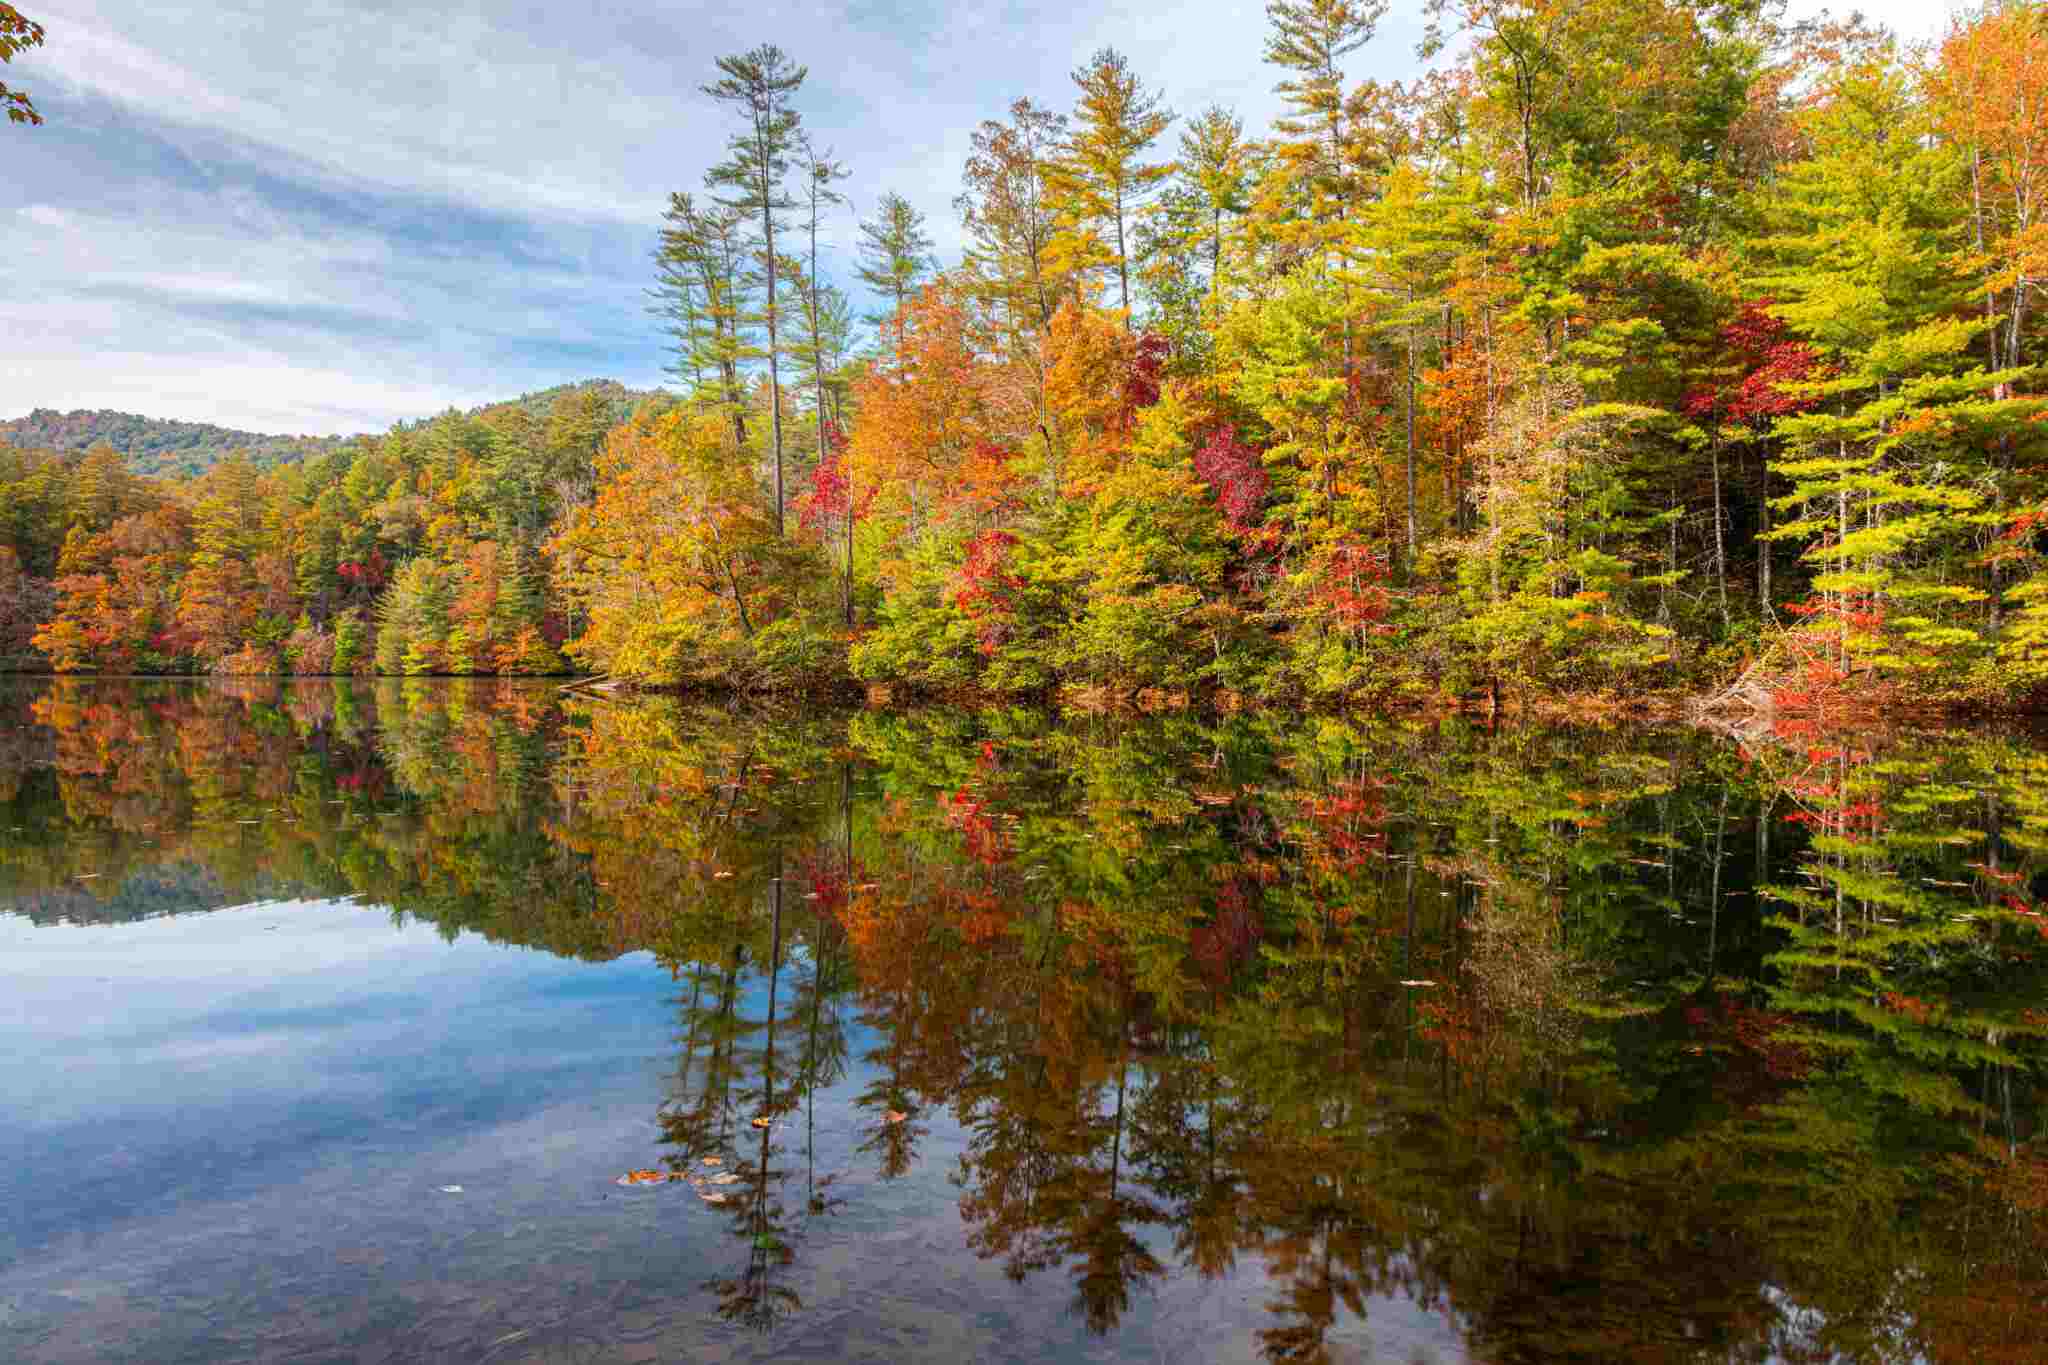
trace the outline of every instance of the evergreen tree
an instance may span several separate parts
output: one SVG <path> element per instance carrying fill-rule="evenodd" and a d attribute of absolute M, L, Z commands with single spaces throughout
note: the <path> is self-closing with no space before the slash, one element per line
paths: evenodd
<path fill-rule="evenodd" d="M 1290 178 L 1310 183 L 1319 200 L 1332 206 L 1313 210 L 1316 216 L 1344 216 L 1354 191 L 1343 183 L 1342 171 L 1348 155 L 1353 109 L 1346 101 L 1342 61 L 1370 41 L 1386 8 L 1384 0 L 1271 0 L 1266 9 L 1270 28 L 1264 47 L 1264 60 L 1290 73 L 1274 87 L 1293 111 L 1275 122 L 1279 160 Z"/>
<path fill-rule="evenodd" d="M 778 47 L 768 43 L 747 52 L 717 59 L 723 78 L 703 91 L 733 109 L 743 123 L 729 144 L 727 159 L 712 168 L 708 177 L 724 207 L 745 214 L 757 233 L 756 247 L 764 278 L 761 314 L 765 326 L 776 528 L 784 531 L 784 462 L 780 373 L 780 305 L 777 235 L 779 215 L 797 206 L 785 185 L 793 154 L 798 150 L 801 120 L 789 102 L 806 77 L 808 69 L 794 65 Z"/>
<path fill-rule="evenodd" d="M 806 278 L 803 285 L 810 299 L 791 346 L 799 383 L 814 394 L 814 410 L 819 423 L 820 459 L 830 443 L 826 428 L 842 414 L 847 380 L 845 368 L 853 347 L 854 323 L 850 302 L 845 294 L 830 284 L 814 284 Z"/>
<path fill-rule="evenodd" d="M 813 395 L 816 443 L 814 459 L 823 461 L 827 445 L 826 363 L 824 355 L 829 329 L 825 317 L 824 287 L 819 274 L 818 238 L 822 210 L 847 200 L 834 186 L 851 173 L 827 153 L 820 154 L 806 137 L 799 136 L 809 253 L 808 268 L 797 282 L 803 305 L 796 356 Z"/>
<path fill-rule="evenodd" d="M 744 212 L 715 202 L 700 207 L 686 192 L 672 194 L 655 255 L 657 278 L 653 311 L 667 321 L 673 358 L 667 372 L 686 384 L 692 398 L 711 397 L 729 416 L 737 450 L 747 447 L 744 366 L 759 354 L 747 332 L 760 277 L 748 266 L 742 239 Z"/>
<path fill-rule="evenodd" d="M 925 228 L 923 215 L 898 193 L 884 192 L 873 217 L 861 222 L 856 277 L 889 303 L 885 312 L 864 316 L 864 322 L 895 327 L 908 300 L 932 268 L 933 241 Z"/>
<path fill-rule="evenodd" d="M 1864 668 L 1894 674 L 1966 667 L 1980 649 L 1979 630 L 1997 623 L 1997 584 L 1961 574 L 1985 517 L 1983 486 L 1996 480 L 1998 452 L 2040 450 L 2042 399 L 2009 394 L 2025 370 L 1986 370 L 1972 354 L 1979 336 L 1994 324 L 1970 307 L 1969 260 L 1957 252 L 1968 219 L 1958 212 L 1969 170 L 1959 147 L 1928 136 L 1929 111 L 1896 67 L 1869 62 L 1839 73 L 1829 103 L 1808 121 L 1816 155 L 1788 171 L 1769 203 L 1776 232 L 1764 239 L 1759 288 L 1777 299 L 1770 311 L 1810 345 L 1828 369 L 1806 383 L 1815 404 L 1779 419 L 1774 430 L 1785 446 L 1772 472 L 1792 485 L 1774 504 L 1791 515 L 1770 536 L 1807 542 L 1814 598 L 1799 608 L 1818 653 L 1840 679 Z M 1971 604 L 1984 604 L 1985 617 L 1971 620 Z"/>
<path fill-rule="evenodd" d="M 1062 200 L 1059 248 L 1075 269 L 1113 269 L 1118 283 L 1120 308 L 1128 312 L 1131 304 L 1130 267 L 1136 215 L 1173 168 L 1170 162 L 1148 162 L 1142 159 L 1176 116 L 1160 107 L 1160 95 L 1145 89 L 1120 52 L 1104 47 L 1071 76 L 1081 93 L 1070 133 L 1052 170 L 1052 185 Z"/>

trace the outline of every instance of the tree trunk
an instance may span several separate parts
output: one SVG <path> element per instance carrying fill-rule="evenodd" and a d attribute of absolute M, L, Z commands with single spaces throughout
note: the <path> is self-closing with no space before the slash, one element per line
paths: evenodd
<path fill-rule="evenodd" d="M 1760 494 L 1758 504 L 1759 525 L 1755 542 L 1758 554 L 1758 599 L 1760 612 L 1766 621 L 1774 619 L 1771 600 L 1772 592 L 1772 553 L 1773 543 L 1768 537 L 1771 527 L 1771 516 L 1768 461 L 1767 457 L 1760 456 Z"/>
<path fill-rule="evenodd" d="M 818 203 L 814 187 L 810 218 L 810 263 L 807 293 L 807 304 L 813 352 L 812 359 L 814 371 L 817 459 L 821 464 L 827 456 L 825 397 L 825 368 L 817 267 L 817 231 Z"/>
<path fill-rule="evenodd" d="M 1212 302 L 1220 296 L 1220 261 L 1222 246 L 1222 209 L 1215 206 L 1212 210 L 1212 269 L 1210 285 L 1210 293 Z"/>
<path fill-rule="evenodd" d="M 1843 588 L 1837 595 L 1839 616 L 1838 647 L 1838 668 L 1845 676 L 1848 668 L 1847 649 L 1848 636 L 1847 589 Z M 1837 519 L 1838 523 L 1837 558 L 1838 565 L 1846 568 L 1846 561 L 1841 555 L 1839 547 L 1848 537 L 1848 506 L 1846 489 L 1839 489 L 1837 495 Z M 1844 442 L 1839 451 L 1841 457 L 1846 460 L 1846 450 Z"/>
<path fill-rule="evenodd" d="M 1115 205 L 1115 221 L 1117 245 L 1117 260 L 1120 290 L 1120 306 L 1125 315 L 1124 322 L 1127 333 L 1130 328 L 1129 311 L 1130 307 L 1127 266 L 1128 262 L 1125 238 L 1124 206 L 1120 194 Z"/>
<path fill-rule="evenodd" d="M 1716 575 L 1720 610 L 1725 634 L 1730 627 L 1730 617 L 1727 593 L 1725 541 L 1723 527 L 1723 501 L 1721 477 L 1720 446 L 1716 441 L 1711 450 L 1713 485 L 1713 511 Z"/>
<path fill-rule="evenodd" d="M 1406 532 L 1409 575 L 1412 582 L 1418 541 L 1417 514 L 1417 482 L 1415 432 L 1415 342 L 1413 320 L 1411 316 L 1407 330 L 1405 435 L 1406 439 Z M 1411 287 L 1408 294 L 1411 310 L 1413 305 L 1413 291 Z"/>
<path fill-rule="evenodd" d="M 781 406 L 780 402 L 777 271 L 771 186 L 768 179 L 768 166 L 764 147 L 760 179 L 763 239 L 765 248 L 766 292 L 765 308 L 768 337 L 768 360 L 771 389 L 771 440 L 773 459 L 776 532 L 779 538 L 785 535 L 784 506 L 785 502 Z"/>

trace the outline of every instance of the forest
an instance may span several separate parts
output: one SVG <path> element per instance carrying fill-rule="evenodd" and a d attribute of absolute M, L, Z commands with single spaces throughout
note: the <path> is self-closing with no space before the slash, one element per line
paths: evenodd
<path fill-rule="evenodd" d="M 20 419 L 0 420 L 0 442 L 19 448 L 84 451 L 103 443 L 122 455 L 130 472 L 152 476 L 193 477 L 234 452 L 263 467 L 316 456 L 342 443 L 345 438 L 264 434 L 202 423 L 153 418 L 110 410 L 77 410 L 66 413 L 39 407 Z"/>
<path fill-rule="evenodd" d="M 1018 99 L 975 128 L 958 184 L 958 260 L 898 187 L 866 185 L 856 260 L 821 245 L 858 178 L 805 128 L 805 67 L 773 45 L 719 59 L 703 88 L 727 117 L 724 160 L 669 199 L 649 282 L 671 345 L 671 392 L 623 407 L 603 388 L 413 423 L 266 469 L 236 453 L 191 478 L 142 478 L 114 451 L 0 447 L 0 662 L 74 672 L 587 673 L 654 687 L 1032 697 L 1163 706 L 1695 695 L 1726 705 L 2029 708 L 2048 695 L 2048 435 L 2036 300 L 2048 275 L 2048 15 L 2039 3 L 1990 3 L 1918 48 L 1857 20 L 1795 19 L 1762 0 L 1434 0 L 1412 81 L 1350 80 L 1384 10 L 1369 0 L 1273 0 L 1262 53 L 1286 113 L 1261 130 L 1226 108 L 1172 109 L 1170 89 L 1107 47 L 1074 70 L 1071 108 Z"/>

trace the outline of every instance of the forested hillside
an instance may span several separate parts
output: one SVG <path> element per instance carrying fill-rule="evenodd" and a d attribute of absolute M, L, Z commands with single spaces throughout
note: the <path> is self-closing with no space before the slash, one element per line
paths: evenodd
<path fill-rule="evenodd" d="M 135 474 L 192 477 L 233 452 L 256 465 L 266 467 L 320 453 L 340 443 L 341 438 L 274 435 L 237 430 L 209 424 L 154 418 L 106 410 L 75 410 L 67 413 L 39 407 L 24 417 L 0 421 L 0 442 L 22 448 L 80 452 L 102 443 L 124 456 L 128 468 Z"/>
<path fill-rule="evenodd" d="M 80 452 L 32 451 L 0 444 L 0 661 L 119 672 L 552 671 L 565 666 L 556 650 L 568 627 L 547 605 L 543 547 L 561 499 L 587 498 L 595 451 L 607 430 L 636 407 L 668 401 L 598 381 L 552 389 L 497 405 L 396 427 L 387 436 L 335 442 L 320 454 L 266 470 L 237 450 L 192 480 L 161 480 L 135 475 L 108 444 Z M 423 610 L 431 618 L 431 644 L 405 633 Z"/>
<path fill-rule="evenodd" d="M 143 476 L 191 478 L 233 454 L 260 468 L 316 457 L 336 449 L 349 438 L 256 433 L 203 423 L 149 417 L 106 410 L 75 410 L 66 413 L 38 407 L 24 417 L 0 421 L 0 444 L 22 449 L 80 453 L 102 443 L 123 456 L 128 471 Z M 586 387 L 605 392 L 618 419 L 623 419 L 646 394 L 607 379 L 554 386 L 513 400 L 532 417 L 544 417 L 557 398 Z M 472 417 L 486 408 L 470 409 Z"/>
<path fill-rule="evenodd" d="M 1727 686 L 1756 704 L 2031 703 L 2048 683 L 2048 430 L 2038 298 L 2048 274 L 2048 21 L 2039 3 L 1995 3 L 1922 52 L 1853 20 L 1797 22 L 1751 0 L 1431 0 L 1432 37 L 1413 81 L 1353 83 L 1345 73 L 1381 11 L 1353 0 L 1274 0 L 1262 52 L 1287 114 L 1258 130 L 1227 109 L 1174 110 L 1172 90 L 1107 48 L 1074 71 L 1071 109 L 1016 100 L 973 129 L 958 188 L 965 256 L 944 263 L 911 203 L 821 154 L 804 131 L 805 70 L 773 46 L 720 60 L 709 88 L 729 114 L 727 158 L 671 200 L 654 269 L 679 399 L 632 413 L 578 394 L 430 422 L 266 472 L 237 457 L 188 482 L 145 482 L 87 460 L 14 455 L 0 475 L 13 545 L 10 630 L 60 667 L 451 671 L 593 668 L 644 682 L 786 689 L 850 679 L 914 690 L 1332 703 L 1364 696 L 1645 692 Z M 823 257 L 817 227 L 852 179 L 870 213 L 856 262 Z M 864 317 L 830 278 L 851 269 L 877 306 Z"/>

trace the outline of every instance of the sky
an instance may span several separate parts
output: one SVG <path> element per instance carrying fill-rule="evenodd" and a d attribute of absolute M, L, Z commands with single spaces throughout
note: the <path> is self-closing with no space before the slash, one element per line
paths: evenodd
<path fill-rule="evenodd" d="M 1182 113 L 1222 102 L 1261 129 L 1277 110 L 1272 71 L 1256 60 L 1265 29 L 1262 0 L 1148 0 L 1078 7 L 956 0 L 808 4 L 771 0 L 587 0 L 561 7 L 524 0 L 15 0 L 48 34 L 46 45 L 16 57 L 4 79 L 32 93 L 46 125 L 0 128 L 0 332 L 0 420 L 38 408 L 107 408 L 277 433 L 355 433 L 579 379 L 607 377 L 645 388 L 662 382 L 663 333 L 646 310 L 650 254 L 670 191 L 697 188 L 734 124 L 702 90 L 719 56 L 775 41 L 811 72 L 796 101 L 814 140 L 853 170 L 829 234 L 825 274 L 850 284 L 857 221 L 890 189 L 925 211 L 944 258 L 958 253 L 954 200 L 971 128 L 1021 94 L 1062 109 L 1072 105 L 1070 70 L 1112 45 Z M 1396 0 L 1373 42 L 1350 59 L 1351 78 L 1412 76 L 1422 0 Z M 1921 0 L 1872 0 L 1863 9 L 1912 39 L 1931 35 L 1942 10 Z"/>

